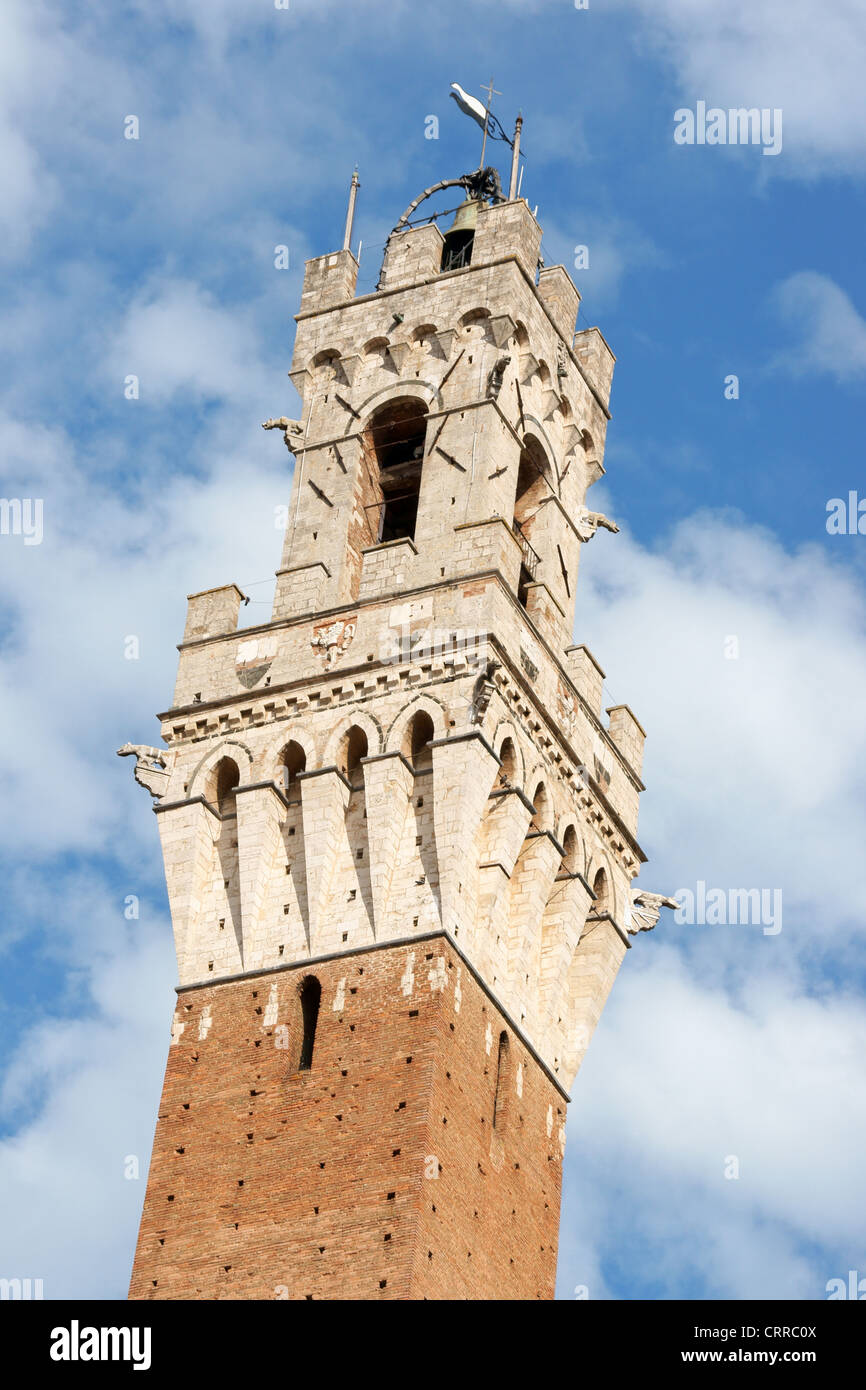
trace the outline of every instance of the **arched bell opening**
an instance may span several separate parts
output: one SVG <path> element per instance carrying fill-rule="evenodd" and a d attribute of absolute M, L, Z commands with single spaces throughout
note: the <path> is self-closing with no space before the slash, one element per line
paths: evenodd
<path fill-rule="evenodd" d="M 403 539 L 414 539 L 426 436 L 428 410 L 424 402 L 414 397 L 391 400 L 379 408 L 370 419 L 364 435 L 364 450 L 373 497 L 365 509 L 373 543 L 383 543 Z"/>

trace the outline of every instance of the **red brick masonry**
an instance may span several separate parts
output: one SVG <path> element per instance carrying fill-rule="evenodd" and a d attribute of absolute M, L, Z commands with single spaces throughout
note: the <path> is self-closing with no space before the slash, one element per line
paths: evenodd
<path fill-rule="evenodd" d="M 560 1128 L 565 1122 L 565 1099 L 445 938 L 438 937 L 180 992 L 177 1019 L 183 1026 L 169 1056 L 130 1291 L 132 1299 L 541 1299 L 553 1298 L 561 1188 Z M 320 981 L 322 994 L 311 1070 L 297 1071 L 303 1027 L 298 989 L 310 973 Z M 510 1041 L 501 1068 L 499 1038 L 504 1030 Z M 502 1074 L 495 1129 L 494 1101 L 499 1070 Z"/>

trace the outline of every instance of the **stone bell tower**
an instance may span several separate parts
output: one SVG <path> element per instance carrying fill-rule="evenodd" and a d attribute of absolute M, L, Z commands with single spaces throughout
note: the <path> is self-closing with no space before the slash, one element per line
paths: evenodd
<path fill-rule="evenodd" d="M 377 291 L 356 297 L 357 263 L 348 247 L 307 262 L 290 376 L 303 402 L 300 420 L 275 420 L 295 461 L 288 520 L 271 621 L 238 631 L 240 591 L 233 583 L 190 596 L 172 708 L 160 717 L 164 749 L 125 746 L 152 797 L 162 839 L 180 982 L 130 1296 L 137 1299 L 549 1298 L 553 1297 L 568 1092 L 632 936 L 656 923 L 663 899 L 631 887 L 644 857 L 636 839 L 644 729 L 626 705 L 602 710 L 602 669 L 586 647 L 572 640 L 580 550 L 608 520 L 585 505 L 602 465 L 614 356 L 596 327 L 574 334 L 579 295 L 563 266 L 540 268 L 541 229 L 524 199 L 504 199 L 493 170 L 453 181 L 468 195 L 450 232 L 402 219 L 389 239 Z"/>

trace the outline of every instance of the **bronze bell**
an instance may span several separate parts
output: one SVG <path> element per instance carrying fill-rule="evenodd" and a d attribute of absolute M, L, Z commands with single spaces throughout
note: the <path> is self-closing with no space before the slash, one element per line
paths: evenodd
<path fill-rule="evenodd" d="M 448 235 L 457 232 L 474 232 L 476 228 L 479 203 L 477 199 L 468 198 L 457 208 L 454 221 L 448 231 Z"/>

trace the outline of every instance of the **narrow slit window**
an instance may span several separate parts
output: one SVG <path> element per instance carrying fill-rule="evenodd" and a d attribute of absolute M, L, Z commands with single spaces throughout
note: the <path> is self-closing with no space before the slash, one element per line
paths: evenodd
<path fill-rule="evenodd" d="M 312 975 L 305 979 L 300 992 L 300 999 L 303 1029 L 303 1038 L 297 1070 L 309 1070 L 312 1066 L 315 1039 L 321 996 L 321 987 L 319 981 Z"/>
<path fill-rule="evenodd" d="M 493 1128 L 501 1132 L 504 1127 L 507 1110 L 508 1079 L 510 1071 L 510 1053 L 508 1036 L 506 1032 L 502 1031 L 499 1038 L 496 1083 L 493 1114 Z"/>

